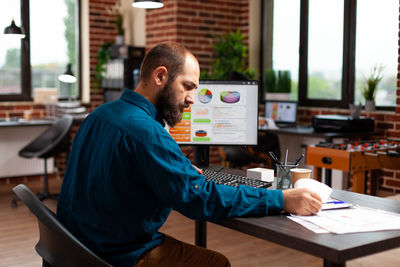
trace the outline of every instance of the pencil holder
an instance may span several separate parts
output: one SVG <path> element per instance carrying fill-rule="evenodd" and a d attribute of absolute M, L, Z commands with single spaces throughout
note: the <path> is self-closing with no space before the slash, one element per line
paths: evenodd
<path fill-rule="evenodd" d="M 277 169 L 277 189 L 287 189 L 291 187 L 291 176 L 290 169 L 298 167 L 298 163 L 297 165 L 288 163 L 289 164 L 283 165 L 278 164 L 276 165 Z"/>

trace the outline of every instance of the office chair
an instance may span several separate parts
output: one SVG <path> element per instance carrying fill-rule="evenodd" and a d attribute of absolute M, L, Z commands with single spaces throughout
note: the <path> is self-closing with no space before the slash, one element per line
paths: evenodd
<path fill-rule="evenodd" d="M 26 158 L 40 158 L 44 159 L 44 188 L 43 193 L 37 193 L 38 197 L 41 201 L 47 198 L 57 199 L 58 194 L 49 194 L 48 183 L 47 159 L 55 156 L 63 152 L 66 152 L 68 158 L 69 148 L 69 132 L 72 126 L 73 122 L 73 117 L 70 115 L 65 115 L 59 119 L 51 126 L 42 133 L 30 143 L 24 147 L 19 151 L 19 156 Z M 18 198 L 14 198 L 12 201 L 12 206 L 16 206 Z"/>
<path fill-rule="evenodd" d="M 28 187 L 23 184 L 19 184 L 12 189 L 18 197 L 26 204 L 30 210 L 38 219 L 39 231 L 40 238 L 35 247 L 36 252 L 42 257 L 44 267 L 58 266 L 91 267 L 109 267 L 113 266 L 109 264 L 96 255 L 70 233 L 58 220 L 55 214 L 42 203 L 38 198 Z"/>

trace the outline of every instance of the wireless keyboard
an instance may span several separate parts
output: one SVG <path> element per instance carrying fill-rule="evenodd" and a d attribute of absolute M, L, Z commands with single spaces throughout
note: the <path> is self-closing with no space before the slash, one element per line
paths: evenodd
<path fill-rule="evenodd" d="M 207 181 L 213 180 L 216 184 L 222 184 L 235 187 L 240 187 L 238 186 L 243 185 L 250 186 L 256 188 L 267 188 L 271 186 L 272 184 L 271 182 L 267 182 L 246 177 L 227 173 L 222 172 L 214 170 L 207 169 L 203 169 L 203 174 L 206 178 L 206 182 Z"/>

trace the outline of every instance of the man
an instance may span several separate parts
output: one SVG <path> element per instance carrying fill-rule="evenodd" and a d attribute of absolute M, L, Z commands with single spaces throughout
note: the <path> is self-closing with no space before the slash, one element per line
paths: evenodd
<path fill-rule="evenodd" d="M 183 109 L 193 103 L 194 92 L 199 82 L 199 65 L 197 59 L 185 48 L 177 43 L 167 42 L 155 46 L 145 57 L 141 67 L 140 81 L 135 91 L 125 90 L 119 100 L 101 106 L 91 113 L 81 126 L 74 139 L 59 199 L 57 210 L 60 221 L 80 240 L 98 255 L 115 266 L 230 266 L 229 261 L 222 255 L 216 252 L 184 243 L 158 232 L 173 208 L 177 211 L 192 219 L 220 221 L 237 216 L 262 216 L 284 210 L 304 215 L 316 213 L 321 207 L 320 198 L 309 190 L 297 189 L 283 191 L 250 188 L 245 186 L 237 188 L 206 182 L 199 169 L 195 168 L 188 159 L 184 157 L 178 145 L 164 129 L 164 121 L 172 127 L 181 120 Z"/>

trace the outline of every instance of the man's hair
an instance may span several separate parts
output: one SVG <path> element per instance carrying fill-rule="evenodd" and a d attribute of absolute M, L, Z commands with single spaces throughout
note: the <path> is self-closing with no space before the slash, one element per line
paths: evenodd
<path fill-rule="evenodd" d="M 141 65 L 140 74 L 140 80 L 146 82 L 148 81 L 156 67 L 163 66 L 167 69 L 170 82 L 174 80 L 178 74 L 182 72 L 183 67 L 185 60 L 186 54 L 192 54 L 183 45 L 173 42 L 164 42 L 157 45 L 148 52 L 145 57 Z"/>

